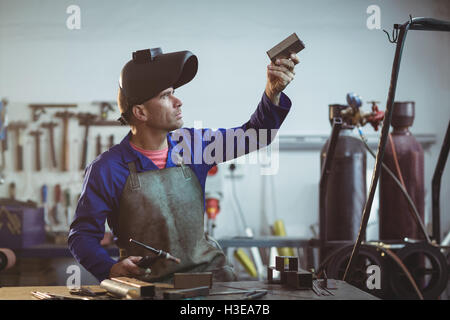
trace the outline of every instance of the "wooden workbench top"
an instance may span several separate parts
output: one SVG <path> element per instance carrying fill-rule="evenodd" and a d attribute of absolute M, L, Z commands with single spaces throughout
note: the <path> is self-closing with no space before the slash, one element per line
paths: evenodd
<path fill-rule="evenodd" d="M 212 293 L 217 292 L 243 290 L 264 289 L 269 291 L 261 300 L 376 300 L 379 299 L 343 281 L 336 281 L 337 289 L 332 290 L 334 295 L 330 296 L 319 296 L 311 290 L 298 290 L 290 289 L 278 284 L 269 284 L 264 281 L 241 281 L 237 282 L 215 282 L 210 292 Z M 67 287 L 63 286 L 37 286 L 33 287 L 0 287 L 0 300 L 38 300 L 30 294 L 33 291 L 47 292 L 59 295 L 64 295 L 71 296 Z M 206 300 L 232 300 L 239 299 L 240 294 L 227 295 L 211 296 L 205 297 Z M 91 287 L 100 287 L 98 286 L 88 286 Z"/>

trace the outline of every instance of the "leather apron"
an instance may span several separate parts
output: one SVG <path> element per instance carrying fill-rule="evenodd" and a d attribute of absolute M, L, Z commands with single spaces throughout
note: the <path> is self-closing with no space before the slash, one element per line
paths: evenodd
<path fill-rule="evenodd" d="M 180 259 L 182 263 L 178 264 L 164 259 L 157 259 L 151 267 L 151 273 L 138 277 L 142 280 L 152 282 L 172 282 L 174 273 L 181 272 L 212 272 L 214 281 L 236 281 L 236 276 L 231 265 L 227 264 L 227 258 L 216 241 L 206 235 L 204 228 L 203 192 L 197 177 L 189 167 L 183 164 L 173 167 L 137 173 L 135 163 L 131 161 L 128 165 L 130 172 L 119 202 L 118 239 L 117 243 L 121 252 L 121 259 L 130 256 L 140 256 L 153 255 L 149 251 L 129 242 L 130 238 L 134 239 L 157 249 L 161 249 Z"/>

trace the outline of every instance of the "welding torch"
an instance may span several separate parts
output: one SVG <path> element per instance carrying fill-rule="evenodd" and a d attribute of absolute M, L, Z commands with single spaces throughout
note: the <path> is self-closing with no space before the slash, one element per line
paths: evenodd
<path fill-rule="evenodd" d="M 130 238 L 129 241 L 130 242 L 140 246 L 148 250 L 157 255 L 157 258 L 164 258 L 164 259 L 172 261 L 178 264 L 181 262 L 180 259 L 173 256 L 169 253 L 162 250 L 159 250 L 144 244 L 140 242 Z M 138 266 L 142 268 L 146 268 L 150 267 L 150 265 L 154 260 L 154 258 L 149 256 L 144 256 L 137 264 Z"/>

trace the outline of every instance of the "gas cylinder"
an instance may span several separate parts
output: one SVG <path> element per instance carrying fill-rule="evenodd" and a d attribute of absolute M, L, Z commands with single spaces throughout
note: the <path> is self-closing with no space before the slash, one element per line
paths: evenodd
<path fill-rule="evenodd" d="M 326 246 L 326 241 L 353 241 L 357 239 L 363 210 L 366 200 L 366 152 L 365 147 L 361 140 L 357 138 L 354 132 L 354 126 L 347 123 L 343 123 L 337 142 L 326 189 L 324 214 L 326 222 L 324 226 L 326 230 L 321 230 L 321 238 L 325 237 L 325 248 Z M 329 110 L 330 120 L 336 116 L 342 110 L 349 107 L 346 105 L 334 105 L 329 105 Z M 329 142 L 329 138 L 321 149 L 321 169 L 327 153 Z M 325 249 L 321 254 L 321 260 L 328 255 L 329 250 Z M 321 194 L 321 199 L 325 195 Z"/>
<path fill-rule="evenodd" d="M 415 102 L 395 102 L 391 121 L 393 129 L 391 133 L 394 149 L 392 148 L 391 139 L 388 139 L 385 150 L 383 161 L 397 177 L 401 181 L 398 170 L 399 169 L 407 191 L 418 211 L 422 221 L 424 217 L 424 153 L 422 147 L 409 130 L 413 123 L 415 112 Z M 408 203 L 404 195 L 391 177 L 383 170 L 380 175 L 379 194 L 379 236 L 380 240 L 403 240 L 405 237 L 415 239 L 423 239 L 424 237 L 409 211 Z M 398 161 L 398 167 L 395 165 L 394 154 Z"/>

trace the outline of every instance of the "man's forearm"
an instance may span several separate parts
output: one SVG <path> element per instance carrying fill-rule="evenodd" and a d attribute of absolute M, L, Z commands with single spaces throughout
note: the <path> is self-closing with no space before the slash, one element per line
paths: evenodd
<path fill-rule="evenodd" d="M 105 249 L 99 243 L 98 239 L 84 235 L 79 236 L 73 236 L 69 238 L 69 248 L 72 254 L 80 264 L 100 281 L 101 281 L 109 276 L 110 268 L 117 262 L 110 257 Z"/>
<path fill-rule="evenodd" d="M 280 97 L 281 93 L 280 92 L 276 93 L 272 92 L 268 87 L 266 87 L 265 92 L 267 96 L 271 101 L 274 105 L 278 106 L 280 102 Z"/>

